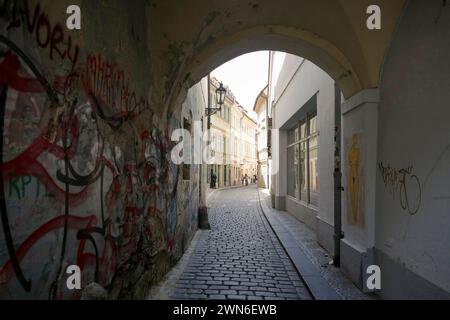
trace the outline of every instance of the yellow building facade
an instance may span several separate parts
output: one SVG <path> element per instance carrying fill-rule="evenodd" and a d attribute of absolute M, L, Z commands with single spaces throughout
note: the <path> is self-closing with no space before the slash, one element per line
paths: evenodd
<path fill-rule="evenodd" d="M 211 161 L 208 167 L 208 172 L 207 183 L 211 187 L 211 177 L 214 173 L 216 177 L 216 182 L 215 187 L 218 188 L 237 186 L 243 183 L 243 177 L 247 174 L 250 184 L 257 174 L 256 137 L 257 122 L 252 115 L 239 104 L 231 91 L 228 87 L 225 102 L 220 111 L 211 116 Z M 211 97 L 215 96 L 216 89 L 220 86 L 220 82 L 212 76 L 210 79 L 210 93 Z"/>

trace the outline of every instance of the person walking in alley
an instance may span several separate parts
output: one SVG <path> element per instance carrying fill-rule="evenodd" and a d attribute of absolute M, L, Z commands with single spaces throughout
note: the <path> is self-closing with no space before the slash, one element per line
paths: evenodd
<path fill-rule="evenodd" d="M 214 172 L 213 175 L 213 187 L 214 189 L 217 188 L 217 184 L 216 186 L 217 182 L 217 176 Z"/>
<path fill-rule="evenodd" d="M 213 186 L 213 170 L 211 170 L 210 173 L 210 187 L 212 190 Z"/>
<path fill-rule="evenodd" d="M 217 178 L 216 174 L 211 170 L 211 182 L 210 187 L 211 189 L 215 189 L 216 188 L 216 184 Z"/>

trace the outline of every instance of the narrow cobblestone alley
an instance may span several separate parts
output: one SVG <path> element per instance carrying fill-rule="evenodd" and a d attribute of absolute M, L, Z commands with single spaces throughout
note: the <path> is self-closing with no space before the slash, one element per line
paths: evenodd
<path fill-rule="evenodd" d="M 210 231 L 202 232 L 183 271 L 176 281 L 174 289 L 170 296 L 171 299 L 246 299 L 250 300 L 275 299 L 311 299 L 311 296 L 269 225 L 258 208 L 257 191 L 255 187 L 241 188 L 217 191 L 210 197 L 209 209 Z"/>

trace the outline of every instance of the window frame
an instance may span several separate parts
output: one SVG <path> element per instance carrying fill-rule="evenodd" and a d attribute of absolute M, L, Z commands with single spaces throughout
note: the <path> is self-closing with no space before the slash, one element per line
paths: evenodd
<path fill-rule="evenodd" d="M 294 158 L 293 164 L 298 166 L 296 172 L 298 176 L 297 178 L 299 182 L 298 189 L 298 196 L 291 195 L 289 189 L 289 184 L 287 187 L 288 196 L 312 206 L 318 207 L 318 203 L 311 203 L 311 173 L 310 160 L 311 162 L 310 153 L 310 141 L 315 138 L 317 138 L 317 151 L 319 148 L 319 142 L 318 138 L 320 134 L 317 121 L 317 110 L 307 113 L 306 116 L 297 121 L 296 125 L 287 131 L 288 138 L 294 136 L 294 142 L 290 143 L 288 142 L 286 149 L 287 155 L 289 149 L 299 147 L 299 155 L 297 165 Z M 303 192 L 302 187 L 302 163 L 300 153 L 304 144 L 306 150 L 305 155 L 305 159 L 306 166 L 305 170 L 306 180 L 306 200 L 302 195 Z M 313 119 L 316 118 L 316 123 L 315 125 L 316 131 L 311 134 L 311 119 Z M 302 127 L 306 123 L 305 130 L 306 132 L 303 138 Z M 290 162 L 288 157 L 287 161 L 288 171 Z M 298 131 L 298 136 L 294 133 Z M 320 199 L 317 192 L 318 201 Z M 295 150 L 294 152 L 294 156 L 295 158 Z"/>

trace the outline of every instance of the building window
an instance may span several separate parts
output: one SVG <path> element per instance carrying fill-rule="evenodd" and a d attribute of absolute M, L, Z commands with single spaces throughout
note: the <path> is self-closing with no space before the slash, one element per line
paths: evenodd
<path fill-rule="evenodd" d="M 296 151 L 296 146 L 294 146 L 287 149 L 287 158 L 288 162 L 287 167 L 287 172 L 289 173 L 287 176 L 287 183 L 288 183 L 287 187 L 288 195 L 292 196 L 297 198 L 298 190 L 299 192 L 298 179 L 298 167 L 295 162 L 297 161 L 295 153 Z"/>
<path fill-rule="evenodd" d="M 287 186 L 288 195 L 297 199 L 313 205 L 318 206 L 319 197 L 318 192 L 318 141 L 317 118 L 317 114 L 308 114 L 306 118 L 299 122 L 295 127 L 288 131 L 287 166 L 288 171 Z"/>

